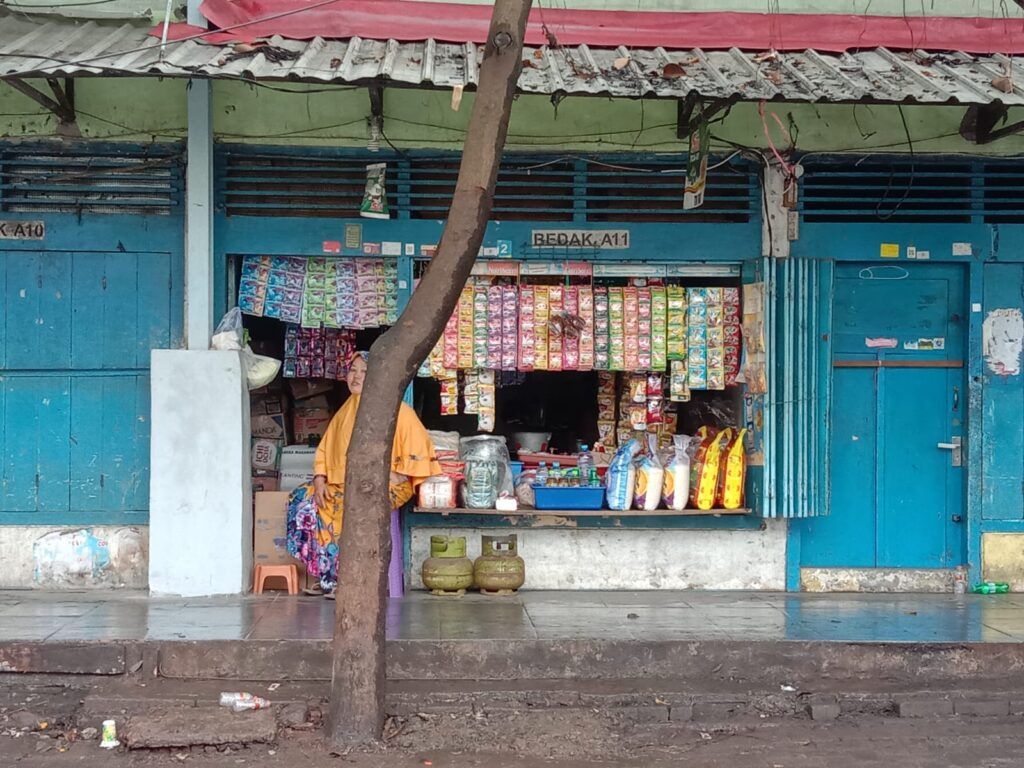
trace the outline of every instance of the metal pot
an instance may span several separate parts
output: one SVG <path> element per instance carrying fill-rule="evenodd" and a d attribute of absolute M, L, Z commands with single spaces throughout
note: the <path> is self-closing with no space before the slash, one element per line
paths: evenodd
<path fill-rule="evenodd" d="M 545 450 L 551 438 L 551 432 L 518 432 L 513 434 L 513 441 L 517 450 L 521 450 L 533 453 L 541 452 Z"/>

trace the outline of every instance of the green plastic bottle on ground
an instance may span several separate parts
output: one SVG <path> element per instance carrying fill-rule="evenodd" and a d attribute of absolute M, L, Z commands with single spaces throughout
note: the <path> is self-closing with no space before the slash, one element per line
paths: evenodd
<path fill-rule="evenodd" d="M 989 581 L 975 585 L 971 591 L 978 594 L 1002 594 L 1010 591 L 1008 582 L 993 582 Z"/>

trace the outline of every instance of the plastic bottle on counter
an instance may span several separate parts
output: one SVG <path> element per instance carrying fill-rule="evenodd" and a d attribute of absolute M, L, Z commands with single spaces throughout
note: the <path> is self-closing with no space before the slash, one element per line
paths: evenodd
<path fill-rule="evenodd" d="M 550 485 L 557 487 L 564 485 L 563 479 L 564 481 L 562 470 L 560 466 L 560 462 L 553 462 L 549 477 L 550 479 Z"/>
<path fill-rule="evenodd" d="M 589 450 L 589 446 L 585 444 L 581 446 L 581 450 L 578 456 L 578 465 L 580 484 L 582 486 L 587 486 L 591 485 L 591 477 L 594 466 L 594 460 L 592 455 Z"/>
<path fill-rule="evenodd" d="M 546 462 L 541 461 L 536 472 L 535 479 L 535 484 L 542 487 L 546 487 L 549 482 L 549 474 Z"/>

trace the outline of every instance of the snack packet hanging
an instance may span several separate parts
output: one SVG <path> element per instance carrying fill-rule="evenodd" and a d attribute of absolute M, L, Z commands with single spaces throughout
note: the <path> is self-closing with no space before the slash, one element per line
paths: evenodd
<path fill-rule="evenodd" d="M 363 199 L 360 209 L 360 216 L 366 218 L 389 219 L 390 215 L 386 197 L 386 163 L 368 164 L 366 170 L 366 181 Z"/>
<path fill-rule="evenodd" d="M 606 497 L 609 509 L 621 511 L 630 509 L 632 504 L 636 481 L 636 470 L 634 459 L 641 449 L 638 440 L 632 439 L 623 444 L 616 452 L 609 466 L 607 473 L 607 482 Z"/>
<path fill-rule="evenodd" d="M 665 468 L 662 490 L 663 503 L 667 509 L 678 511 L 685 510 L 689 502 L 690 464 L 689 449 L 693 438 L 686 435 L 673 435 L 674 453 Z"/>
<path fill-rule="evenodd" d="M 636 509 L 646 511 L 652 511 L 658 508 L 662 493 L 664 469 L 657 454 L 657 436 L 648 434 L 648 452 L 643 455 L 637 464 L 635 489 L 633 502 Z"/>

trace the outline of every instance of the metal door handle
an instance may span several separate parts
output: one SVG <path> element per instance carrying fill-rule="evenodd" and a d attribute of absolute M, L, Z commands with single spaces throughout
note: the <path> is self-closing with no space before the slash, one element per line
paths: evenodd
<path fill-rule="evenodd" d="M 936 445 L 939 449 L 951 451 L 951 466 L 956 467 L 962 466 L 962 438 L 958 436 L 950 437 L 950 442 L 941 442 Z"/>

